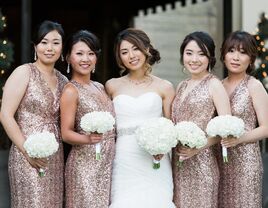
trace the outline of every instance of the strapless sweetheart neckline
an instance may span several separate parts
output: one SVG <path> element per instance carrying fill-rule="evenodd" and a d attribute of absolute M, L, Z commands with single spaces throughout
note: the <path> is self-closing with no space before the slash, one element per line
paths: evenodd
<path fill-rule="evenodd" d="M 152 92 L 146 92 L 141 94 L 137 96 L 128 95 L 126 94 L 122 94 L 116 95 L 113 99 L 113 101 L 117 99 L 118 99 L 118 98 L 123 96 L 124 97 L 128 97 L 132 99 L 139 99 L 147 95 L 151 95 L 149 94 L 155 95 L 161 99 L 162 101 L 162 98 L 158 93 L 154 92 L 150 91 Z"/>

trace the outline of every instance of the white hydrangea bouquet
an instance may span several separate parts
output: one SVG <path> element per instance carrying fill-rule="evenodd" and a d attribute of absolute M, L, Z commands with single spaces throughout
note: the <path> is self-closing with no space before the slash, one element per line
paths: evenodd
<path fill-rule="evenodd" d="M 80 122 L 80 126 L 84 131 L 88 133 L 88 134 L 93 133 L 103 134 L 113 129 L 115 124 L 115 120 L 113 116 L 112 116 L 110 112 L 102 111 L 94 111 L 86 114 L 82 117 Z M 95 144 L 96 156 L 96 160 L 100 160 L 101 158 L 101 147 L 100 143 L 96 143 L 98 144 Z"/>
<path fill-rule="evenodd" d="M 177 132 L 177 137 L 178 143 L 184 146 L 191 148 L 200 148 L 206 145 L 207 144 L 207 140 L 205 132 L 194 123 L 189 121 L 180 121 L 182 122 L 178 122 L 175 126 L 175 128 Z M 179 156 L 178 166 L 182 166 L 183 161 Z"/>
<path fill-rule="evenodd" d="M 243 120 L 235 116 L 227 115 L 219 115 L 221 116 L 217 116 L 210 120 L 207 126 L 206 131 L 208 135 L 208 136 L 213 137 L 219 136 L 224 139 L 228 139 L 228 137 L 233 137 L 238 138 L 245 132 L 244 127 L 245 125 Z M 223 160 L 224 162 L 228 162 L 227 149 L 228 148 L 222 147 L 222 152 Z"/>
<path fill-rule="evenodd" d="M 46 158 L 54 154 L 58 150 L 59 146 L 54 134 L 47 131 L 44 131 L 40 133 L 35 133 L 30 135 L 26 140 L 23 145 L 23 146 L 29 157 L 34 158 Z M 45 170 L 41 168 L 39 170 L 39 176 L 45 176 Z"/>
<path fill-rule="evenodd" d="M 177 138 L 176 140 L 177 135 L 172 121 L 166 118 L 162 117 L 158 118 L 155 118 L 148 121 L 147 121 L 136 130 L 135 133 L 138 145 L 146 151 L 151 155 L 154 155 L 165 154 L 171 151 L 172 148 L 176 146 L 177 142 Z M 155 169 L 159 169 L 160 167 L 160 161 L 153 159 L 153 168 Z"/>

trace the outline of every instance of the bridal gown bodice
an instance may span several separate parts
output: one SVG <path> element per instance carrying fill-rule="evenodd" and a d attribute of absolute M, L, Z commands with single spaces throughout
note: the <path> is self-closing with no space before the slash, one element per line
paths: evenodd
<path fill-rule="evenodd" d="M 156 92 L 148 92 L 136 97 L 122 94 L 115 97 L 113 100 L 116 116 L 117 128 L 116 153 L 113 168 L 112 182 L 111 201 L 110 208 L 138 208 L 176 208 L 172 201 L 173 193 L 173 187 L 171 166 L 169 157 L 166 155 L 162 158 L 160 169 L 155 170 L 152 166 L 152 161 L 153 157 L 139 146 L 136 141 L 135 132 L 138 126 L 150 119 L 162 116 L 162 99 Z"/>
<path fill-rule="evenodd" d="M 114 103 L 116 114 L 117 128 L 118 130 L 126 128 L 135 127 L 141 124 L 145 121 L 151 118 L 160 117 L 162 114 L 162 98 L 157 94 L 153 92 L 148 92 L 146 93 L 141 95 L 137 97 L 133 97 L 126 95 L 122 94 L 115 97 L 113 101 Z"/>

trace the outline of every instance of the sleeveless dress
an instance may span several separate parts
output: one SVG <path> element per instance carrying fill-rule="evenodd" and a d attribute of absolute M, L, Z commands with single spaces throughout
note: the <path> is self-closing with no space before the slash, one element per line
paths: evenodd
<path fill-rule="evenodd" d="M 174 186 L 174 201 L 177 208 L 213 208 L 217 207 L 219 172 L 216 157 L 214 156 L 212 146 L 203 150 L 196 155 L 183 161 L 182 167 L 179 168 L 176 163 L 180 159 L 173 150 L 172 162 Z M 174 123 L 182 121 L 190 121 L 196 124 L 204 131 L 205 131 L 207 124 L 215 115 L 216 110 L 211 96 L 209 93 L 209 81 L 216 76 L 209 74 L 191 91 L 186 96 L 183 101 L 181 99 L 182 93 L 186 88 L 188 80 L 183 81 L 174 99 L 172 106 L 172 119 Z"/>
<path fill-rule="evenodd" d="M 30 70 L 30 76 L 28 85 L 25 93 L 15 115 L 15 118 L 22 132 L 26 139 L 30 134 L 47 131 L 54 133 L 56 138 L 59 143 L 59 150 L 53 155 L 49 157 L 49 161 L 46 170 L 46 174 L 44 177 L 40 177 L 36 169 L 31 166 L 23 155 L 13 143 L 11 147 L 9 158 L 9 175 L 11 191 L 11 207 L 18 208 L 23 208 L 27 207 L 36 208 L 58 208 L 63 206 L 63 182 L 64 168 L 63 149 L 62 142 L 60 138 L 59 123 L 59 100 L 61 92 L 67 80 L 59 71 L 56 71 L 57 81 L 57 87 L 55 96 L 48 86 L 41 73 L 33 64 L 27 64 Z"/>
<path fill-rule="evenodd" d="M 253 142 L 238 145 L 227 149 L 228 153 L 228 163 L 224 163 L 220 153 L 219 162 L 220 172 L 219 205 L 220 208 L 262 208 L 262 181 L 263 167 L 260 150 L 259 142 Z M 249 131 L 257 127 L 257 119 L 253 104 L 252 99 L 249 93 L 248 84 L 249 79 L 253 79 L 253 77 L 246 75 L 244 79 L 238 85 L 230 96 L 232 115 L 239 117 L 245 122 L 245 130 Z"/>
<path fill-rule="evenodd" d="M 111 203 L 110 208 L 175 208 L 175 206 L 172 202 L 173 192 L 172 173 L 170 160 L 167 154 L 161 160 L 161 168 L 156 170 L 152 168 L 152 159 L 154 158 L 138 146 L 135 136 L 135 129 L 143 122 L 149 119 L 163 116 L 162 115 L 162 99 L 156 92 L 147 92 L 137 97 L 133 97 L 123 94 L 116 96 L 113 100 L 116 114 L 117 128 L 116 153 L 113 167 L 112 182 Z"/>
<path fill-rule="evenodd" d="M 73 145 L 67 159 L 65 176 L 66 188 L 66 208 L 106 208 L 109 206 L 112 164 L 115 152 L 115 132 L 111 131 L 103 135 L 103 139 L 101 142 L 101 160 L 95 160 L 95 145 Z M 79 98 L 75 120 L 75 131 L 81 134 L 87 134 L 80 128 L 80 121 L 82 116 L 89 112 L 96 111 L 107 111 L 114 115 L 113 103 L 112 102 L 105 92 L 103 87 L 100 83 L 92 82 L 88 85 L 84 86 L 75 81 L 70 81 L 77 89 Z M 96 88 L 98 91 L 96 94 Z"/>

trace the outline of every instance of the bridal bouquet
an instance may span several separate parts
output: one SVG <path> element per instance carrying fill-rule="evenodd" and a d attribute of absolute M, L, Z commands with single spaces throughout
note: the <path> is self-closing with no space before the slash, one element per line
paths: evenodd
<path fill-rule="evenodd" d="M 189 121 L 184 121 L 177 123 L 175 126 L 175 128 L 177 132 L 177 137 L 178 143 L 179 143 L 184 146 L 191 148 L 200 148 L 206 145 L 207 144 L 207 140 L 205 132 L 194 123 Z M 178 166 L 181 166 L 183 161 L 179 157 Z"/>
<path fill-rule="evenodd" d="M 46 158 L 54 154 L 58 150 L 59 146 L 58 142 L 57 142 L 54 134 L 47 131 L 44 131 L 40 133 L 31 134 L 26 140 L 23 145 L 29 157 L 36 158 Z M 45 175 L 45 170 L 41 168 L 39 170 L 39 174 L 41 177 Z"/>
<path fill-rule="evenodd" d="M 220 136 L 221 138 L 228 139 L 229 136 L 237 138 L 241 136 L 244 132 L 244 125 L 245 125 L 243 120 L 235 116 L 227 115 L 220 115 L 222 116 L 217 116 L 210 120 L 207 126 L 206 130 L 207 134 L 211 137 Z M 222 152 L 223 160 L 224 162 L 228 162 L 227 149 L 224 147 L 222 147 Z"/>
<path fill-rule="evenodd" d="M 136 131 L 136 136 L 138 145 L 150 154 L 153 155 L 165 154 L 171 151 L 172 148 L 176 146 L 177 142 L 177 138 L 176 140 L 177 135 L 172 121 L 166 118 L 162 117 L 158 118 L 155 118 L 151 120 L 148 121 L 139 127 Z M 153 162 L 153 168 L 156 169 L 160 168 L 160 161 L 154 159 Z"/>
<path fill-rule="evenodd" d="M 115 124 L 115 120 L 113 116 L 112 116 L 110 112 L 100 111 L 94 111 L 86 114 L 82 117 L 80 122 L 80 126 L 84 131 L 88 133 L 88 134 L 93 133 L 103 134 L 113 129 Z M 100 143 L 97 143 L 95 146 L 96 156 L 96 160 L 100 160 L 101 156 L 101 148 Z"/>

